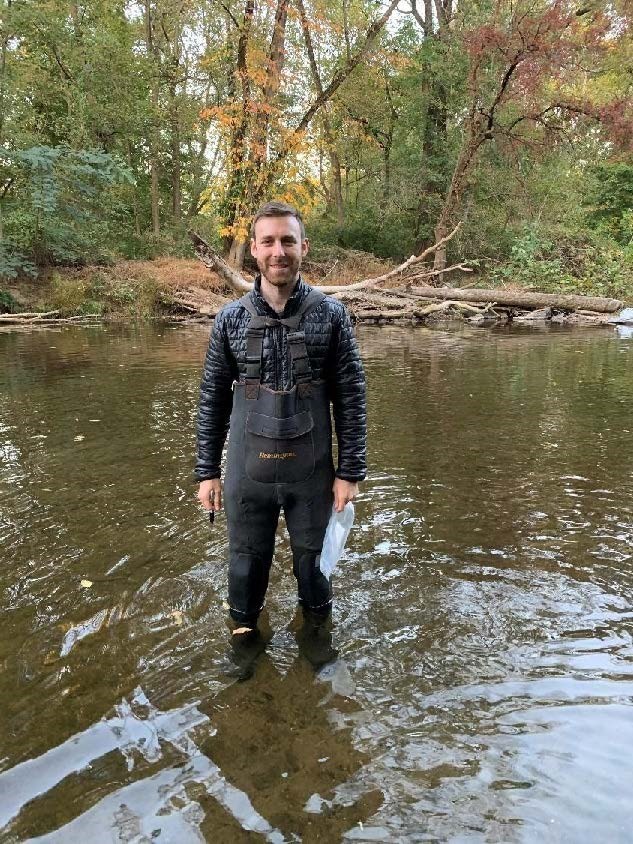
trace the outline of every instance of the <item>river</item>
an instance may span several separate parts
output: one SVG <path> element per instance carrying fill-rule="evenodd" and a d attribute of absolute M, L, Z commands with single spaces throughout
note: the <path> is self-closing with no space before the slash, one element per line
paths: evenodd
<path fill-rule="evenodd" d="M 610 329 L 360 327 L 358 334 L 368 379 L 370 474 L 361 491 L 347 553 L 336 576 L 330 662 L 316 671 L 303 649 L 287 535 L 281 528 L 263 623 L 269 642 L 250 679 L 238 683 L 227 670 L 225 600 L 227 539 L 222 513 L 211 527 L 196 503 L 193 477 L 195 408 L 208 328 L 96 326 L 0 334 L 0 841 L 85 842 L 485 842 L 631 842 L 633 834 L 633 340 Z"/>

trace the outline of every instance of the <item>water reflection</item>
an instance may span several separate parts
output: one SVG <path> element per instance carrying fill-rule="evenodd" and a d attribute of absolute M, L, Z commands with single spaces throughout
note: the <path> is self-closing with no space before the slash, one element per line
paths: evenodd
<path fill-rule="evenodd" d="M 0 614 L 0 840 L 101 841 L 107 829 L 120 840 L 233 841 L 375 841 L 462 840 L 627 842 L 633 822 L 628 785 L 633 769 L 622 749 L 630 744 L 633 658 L 633 421 L 632 343 L 613 329 L 578 331 L 364 328 L 359 333 L 369 380 L 370 476 L 363 488 L 350 550 L 336 581 L 335 626 L 316 648 L 297 620 L 288 538 L 281 536 L 269 593 L 267 645 L 244 683 L 228 670 L 224 615 L 226 532 L 221 516 L 212 531 L 196 505 L 191 474 L 196 393 L 208 330 L 92 328 L 0 334 Z"/>

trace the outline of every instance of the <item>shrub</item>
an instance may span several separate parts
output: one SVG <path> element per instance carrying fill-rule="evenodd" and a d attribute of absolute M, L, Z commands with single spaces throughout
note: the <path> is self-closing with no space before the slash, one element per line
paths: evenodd
<path fill-rule="evenodd" d="M 16 300 L 12 294 L 8 291 L 0 289 L 0 313 L 18 313 L 22 308 L 21 304 Z"/>
<path fill-rule="evenodd" d="M 59 311 L 64 316 L 69 316 L 81 313 L 89 293 L 89 283 L 84 279 L 53 273 L 49 282 L 49 301 L 50 309 Z"/>
<path fill-rule="evenodd" d="M 574 235 L 561 235 L 554 239 L 542 234 L 535 227 L 527 227 L 512 245 L 509 260 L 489 272 L 489 281 L 495 284 L 515 283 L 523 287 L 536 289 L 546 292 L 564 292 L 613 297 L 629 300 L 633 297 L 633 250 L 598 232 L 592 232 Z"/>

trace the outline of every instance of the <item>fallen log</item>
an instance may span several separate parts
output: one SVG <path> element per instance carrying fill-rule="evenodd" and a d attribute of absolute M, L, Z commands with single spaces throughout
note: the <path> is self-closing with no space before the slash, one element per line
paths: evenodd
<path fill-rule="evenodd" d="M 4 314 L 0 315 L 0 325 L 23 325 L 27 326 L 44 325 L 76 324 L 96 322 L 102 318 L 98 315 L 78 315 L 66 317 L 56 316 L 51 317 L 44 314 L 28 315 L 22 314 Z"/>
<path fill-rule="evenodd" d="M 41 312 L 30 312 L 8 313 L 0 314 L 0 321 L 16 321 L 38 319 L 47 318 L 56 316 L 61 312 L 58 310 L 51 310 L 53 311 Z"/>
<path fill-rule="evenodd" d="M 207 268 L 218 273 L 240 296 L 252 290 L 253 285 L 249 283 L 205 242 L 196 232 L 190 229 L 188 233 L 193 244 L 194 249 L 198 257 Z"/>
<path fill-rule="evenodd" d="M 215 317 L 220 309 L 231 301 L 230 299 L 201 288 L 191 287 L 183 290 L 176 290 L 163 297 L 166 304 L 179 307 L 192 313 L 197 313 L 202 316 Z"/>
<path fill-rule="evenodd" d="M 493 303 L 498 306 L 505 307 L 514 307 L 526 309 L 539 308 L 551 308 L 570 311 L 582 309 L 603 313 L 612 313 L 620 310 L 623 306 L 623 302 L 615 299 L 600 297 L 569 294 L 552 294 L 520 291 L 511 291 L 500 289 L 481 289 L 471 288 L 467 289 L 443 287 L 439 288 L 414 286 L 410 291 L 423 298 L 472 302 L 482 304 Z"/>

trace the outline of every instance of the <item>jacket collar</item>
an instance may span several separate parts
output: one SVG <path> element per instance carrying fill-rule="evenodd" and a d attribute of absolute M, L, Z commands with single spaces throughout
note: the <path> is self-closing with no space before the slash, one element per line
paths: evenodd
<path fill-rule="evenodd" d="M 300 275 L 297 281 L 292 294 L 288 300 L 281 316 L 268 304 L 261 293 L 261 275 L 259 274 L 255 277 L 254 286 L 251 296 L 253 303 L 260 314 L 265 315 L 272 316 L 276 318 L 282 317 L 283 318 L 293 316 L 297 311 L 301 303 L 309 291 L 309 288 Z"/>

